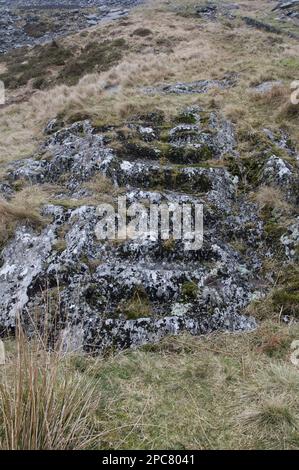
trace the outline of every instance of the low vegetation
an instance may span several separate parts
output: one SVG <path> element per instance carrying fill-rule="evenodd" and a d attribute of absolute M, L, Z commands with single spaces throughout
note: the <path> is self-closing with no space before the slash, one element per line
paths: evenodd
<path fill-rule="evenodd" d="M 276 275 L 273 281 L 272 288 L 269 293 L 265 298 L 258 300 L 252 302 L 247 309 L 247 312 L 252 315 L 260 321 L 277 318 L 282 319 L 286 317 L 290 320 L 296 320 L 299 316 L 299 295 L 299 285 L 298 281 L 299 277 L 299 270 L 297 264 L 290 264 L 286 266 L 277 266 L 273 269 Z M 278 264 L 279 260 L 276 260 L 276 264 Z"/>
<path fill-rule="evenodd" d="M 0 79 L 4 82 L 5 86 L 10 89 L 15 89 L 25 85 L 31 80 L 33 80 L 33 88 L 43 88 L 51 83 L 51 75 L 50 70 L 54 67 L 63 67 L 66 63 L 73 55 L 72 51 L 61 46 L 58 42 L 54 41 L 48 45 L 42 46 L 35 46 L 32 50 L 23 48 L 19 50 L 18 49 L 1 57 L 1 62 L 6 64 L 6 71 L 0 75 Z"/>
<path fill-rule="evenodd" d="M 298 370 L 290 359 L 292 342 L 299 338 L 298 326 L 282 326 L 277 319 L 265 322 L 257 331 L 244 334 L 231 334 L 219 333 L 203 337 L 183 336 L 165 339 L 161 343 L 144 347 L 136 351 L 129 351 L 96 359 L 77 353 L 66 355 L 61 352 L 47 352 L 41 342 L 28 342 L 21 336 L 5 343 L 7 354 L 6 365 L 0 367 L 2 382 L 0 389 L 0 449 L 70 449 L 74 448 L 127 449 L 297 449 L 299 444 L 299 377 Z"/>
<path fill-rule="evenodd" d="M 150 302 L 141 286 L 140 288 L 135 291 L 132 296 L 128 301 L 121 302 L 118 308 L 121 314 L 125 315 L 126 319 L 130 320 L 134 320 L 140 318 L 146 318 L 152 316 L 152 311 Z"/>
<path fill-rule="evenodd" d="M 229 25 L 223 21 L 205 23 L 197 16 L 186 17 L 177 14 L 177 6 L 174 1 L 169 4 L 158 2 L 130 14 L 130 22 L 119 21 L 107 24 L 42 47 L 38 46 L 28 51 L 18 50 L 1 58 L 1 79 L 15 90 L 11 105 L 0 111 L 0 146 L 2 159 L 8 160 L 18 158 L 31 151 L 41 137 L 41 132 L 47 120 L 62 112 L 67 116 L 82 115 L 107 125 L 116 121 L 120 123 L 137 113 L 157 107 L 168 115 L 176 116 L 178 109 L 185 105 L 200 104 L 206 109 L 219 108 L 235 121 L 240 131 L 245 127 L 257 132 L 265 122 L 275 130 L 283 121 L 295 143 L 299 139 L 296 121 L 297 108 L 289 103 L 290 89 L 286 79 L 293 81 L 297 52 L 297 43 L 294 39 L 256 30 L 252 35 L 252 30 L 238 19 L 238 15 L 245 14 L 245 5 L 241 4 L 236 20 L 231 20 Z M 212 90 L 204 96 L 192 96 L 147 95 L 141 92 L 143 86 L 155 86 L 159 83 L 171 83 L 177 81 L 189 81 L 207 78 L 222 78 L 224 73 L 236 73 L 238 77 L 236 86 L 228 90 Z M 283 84 L 265 97 L 254 97 L 251 84 L 259 84 L 266 80 L 281 80 Z M 197 1 L 180 2 L 180 8 L 195 9 Z M 250 2 L 250 14 L 254 15 L 262 6 L 256 2 Z M 35 88 L 47 89 L 41 92 Z"/>
<path fill-rule="evenodd" d="M 58 83 L 62 83 L 66 85 L 73 85 L 77 84 L 80 78 L 89 73 L 107 71 L 121 60 L 126 43 L 124 39 L 120 39 L 101 41 L 103 42 L 90 42 L 80 50 L 75 47 L 65 47 L 62 43 L 55 41 L 47 45 L 41 46 L 36 46 L 32 49 L 24 48 L 8 53 L 1 57 L 0 61 L 6 65 L 6 70 L 0 74 L 0 78 L 9 89 L 16 89 L 31 83 L 33 89 L 45 89 Z"/>
<path fill-rule="evenodd" d="M 294 449 L 299 447 L 299 370 L 290 360 L 292 342 L 299 339 L 299 327 L 295 322 L 299 317 L 299 274 L 297 265 L 282 266 L 280 238 L 298 213 L 281 189 L 259 183 L 264 161 L 273 153 L 294 165 L 294 158 L 266 138 L 264 127 L 274 132 L 285 129 L 293 146 L 299 146 L 298 107 L 290 102 L 290 82 L 297 78 L 299 42 L 287 34 L 286 26 L 277 34 L 275 17 L 260 18 L 258 12 L 261 6 L 269 7 L 269 1 L 239 2 L 235 18 L 222 18 L 218 21 L 204 21 L 196 12 L 197 5 L 205 2 L 192 0 L 156 2 L 131 12 L 128 22 L 121 19 L 42 46 L 18 49 L 0 57 L 0 78 L 7 87 L 7 104 L 0 108 L 0 164 L 4 174 L 9 163 L 32 154 L 45 138 L 43 131 L 48 120 L 59 116 L 65 124 L 89 118 L 96 130 L 104 133 L 115 153 L 153 159 L 151 147 L 131 130 L 142 122 L 148 122 L 161 133 L 156 140 L 160 163 L 172 163 L 168 175 L 161 172 L 147 181 L 148 189 L 168 187 L 195 193 L 211 189 L 209 180 L 204 176 L 192 187 L 179 178 L 185 165 L 225 167 L 239 178 L 238 190 L 249 195 L 266 230 L 263 244 L 276 248 L 277 259 L 269 257 L 261 268 L 261 283 L 265 284 L 265 296 L 251 303 L 247 311 L 261 323 L 256 331 L 244 334 L 215 334 L 204 337 L 183 336 L 165 339 L 160 343 L 95 359 L 80 352 L 66 354 L 60 349 L 49 350 L 45 341 L 27 340 L 20 331 L 14 340 L 6 340 L 6 364 L 0 367 L 0 449 L 112 449 Z M 45 191 L 18 181 L 13 185 L 14 195 L 9 200 L 0 199 L 0 249 L 9 241 L 20 222 L 40 231 L 46 222 L 39 209 L 47 201 L 67 209 L 102 202 L 113 203 L 123 189 L 115 187 L 109 178 L 97 176 L 81 186 L 86 193 L 83 199 L 58 199 L 55 187 Z M 216 161 L 209 146 L 174 148 L 163 133 L 176 124 L 195 124 L 194 116 L 183 111 L 188 106 L 197 105 L 206 110 L 221 112 L 234 123 L 237 139 L 238 160 L 230 155 Z M 155 87 L 171 83 L 221 78 L 233 73 L 237 78 L 235 86 L 224 90 L 215 88 L 202 95 L 155 93 Z M 119 312 L 127 319 L 150 317 L 152 313 L 151 303 L 142 290 L 133 292 L 131 299 L 119 303 Z M 190 279 L 180 287 L 186 303 L 199 295 L 199 286 Z M 54 248 L 58 254 L 66 249 L 65 228 L 62 224 Z M 254 88 L 266 81 L 278 81 L 277 85 L 262 95 Z M 242 254 L 247 256 L 245 242 L 237 235 L 232 241 Z M 47 25 L 40 24 L 26 31 L 36 38 Z M 170 253 L 175 247 L 175 240 L 169 240 L 164 246 Z M 257 25 L 243 19 L 255 16 L 259 19 Z M 58 293 L 52 289 L 53 304 Z"/>
<path fill-rule="evenodd" d="M 43 342 L 44 338 L 29 343 L 20 329 L 15 341 L 7 345 L 7 360 L 0 370 L 1 381 L 0 388 L 0 450 L 48 450 L 83 449 L 95 447 L 96 435 L 95 418 L 100 409 L 101 398 L 97 386 L 97 381 L 88 381 L 73 368 L 69 368 L 68 361 L 59 350 L 54 352 L 47 351 Z"/>

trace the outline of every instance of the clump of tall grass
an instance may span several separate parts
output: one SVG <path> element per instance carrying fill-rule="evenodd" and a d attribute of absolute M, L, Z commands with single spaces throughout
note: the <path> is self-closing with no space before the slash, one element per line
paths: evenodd
<path fill-rule="evenodd" d="M 29 187 L 19 190 L 9 202 L 6 201 L 0 197 L 0 249 L 14 234 L 18 224 L 26 224 L 36 229 L 42 228 L 46 220 L 41 215 L 39 209 L 46 200 L 46 192 L 38 187 Z"/>
<path fill-rule="evenodd" d="M 58 350 L 50 351 L 44 346 L 44 342 L 40 340 L 29 341 L 22 330 L 18 328 L 14 345 L 14 351 L 7 354 L 6 363 L 0 369 L 0 450 L 48 450 L 87 449 L 96 446 L 98 439 L 95 418 L 100 400 L 96 382 L 91 377 L 84 377 L 69 368 L 69 358 Z"/>

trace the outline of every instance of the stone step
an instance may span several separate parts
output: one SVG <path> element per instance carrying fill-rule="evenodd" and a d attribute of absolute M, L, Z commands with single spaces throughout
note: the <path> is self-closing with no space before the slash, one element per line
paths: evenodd
<path fill-rule="evenodd" d="M 183 264 L 141 261 L 131 262 L 120 262 L 112 258 L 106 262 L 98 266 L 94 273 L 77 272 L 67 279 L 61 277 L 60 284 L 60 299 L 65 308 L 75 318 L 88 312 L 90 316 L 98 315 L 102 318 L 123 318 L 148 317 L 155 315 L 162 317 L 170 313 L 175 315 L 180 314 L 199 315 L 217 312 L 236 313 L 246 306 L 251 297 L 250 289 L 247 284 L 250 277 L 249 271 L 245 272 L 238 271 L 230 272 L 235 264 L 230 260 L 228 269 L 219 262 L 209 267 L 198 264 L 190 263 L 190 267 Z"/>
<path fill-rule="evenodd" d="M 54 204 L 43 207 L 43 212 L 52 222 L 38 234 L 25 226 L 18 229 L 15 237 L 3 251 L 0 272 L 0 284 L 2 295 L 0 320 L 5 319 L 5 326 L 13 328 L 16 311 L 29 312 L 45 312 L 46 308 L 58 309 L 62 328 L 67 317 L 72 326 L 82 327 L 85 349 L 92 340 L 95 348 L 116 343 L 121 347 L 142 344 L 174 331 L 188 331 L 197 334 L 218 329 L 251 328 L 252 324 L 240 317 L 239 312 L 249 303 L 255 289 L 254 271 L 258 266 L 255 260 L 247 259 L 230 244 L 233 231 L 243 234 L 252 218 L 250 210 L 245 206 L 245 215 L 235 216 L 238 181 L 224 167 L 209 166 L 211 162 L 195 164 L 190 156 L 179 165 L 170 153 L 166 159 L 143 158 L 141 153 L 130 158 L 125 154 L 118 154 L 109 147 L 105 133 L 99 135 L 87 121 L 56 131 L 48 125 L 47 140 L 40 152 L 29 159 L 12 163 L 8 177 L 13 192 L 15 180 L 23 179 L 32 184 L 54 183 L 61 188 L 61 193 L 53 195 Z M 148 215 L 151 204 L 203 205 L 204 239 L 202 248 L 194 251 L 187 250 L 184 241 L 173 239 L 171 230 L 168 239 L 162 240 L 159 232 L 142 234 L 138 239 L 133 239 L 130 229 L 126 240 L 101 240 L 97 235 L 96 228 L 101 220 L 95 200 L 96 192 L 84 184 L 97 176 L 109 178 L 119 190 L 111 193 L 110 209 L 116 211 L 109 216 L 114 220 L 117 213 L 118 197 L 126 198 L 127 208 L 134 203 L 142 204 Z M 194 125 L 178 125 L 168 130 L 167 143 L 178 150 L 206 145 L 219 157 L 234 149 L 233 128 L 211 112 L 206 123 L 203 114 L 193 112 Z M 78 208 L 62 203 L 61 199 L 71 199 Z M 27 271 L 23 269 L 27 259 L 32 259 L 32 267 Z M 155 140 L 161 138 L 162 130 L 154 128 Z M 17 256 L 12 266 L 12 252 Z M 145 140 L 151 146 L 157 142 Z M 11 188 L 2 187 L 4 192 Z"/>
<path fill-rule="evenodd" d="M 117 182 L 120 186 L 132 187 L 138 187 L 153 190 L 158 189 L 176 191 L 189 194 L 203 194 L 213 190 L 218 190 L 222 188 L 226 188 L 226 194 L 229 189 L 231 197 L 234 190 L 233 180 L 227 171 L 222 168 L 213 168 L 191 167 L 175 165 L 162 165 L 157 163 L 147 162 L 132 162 L 124 160 L 120 163 L 119 167 L 116 171 L 115 177 Z"/>
<path fill-rule="evenodd" d="M 175 316 L 167 316 L 163 318 L 147 318 L 131 320 L 108 319 L 103 321 L 96 317 L 86 324 L 80 324 L 72 328 L 66 329 L 64 336 L 66 339 L 63 344 L 66 350 L 72 348 L 71 339 L 76 338 L 75 348 L 78 348 L 78 338 L 80 347 L 91 353 L 96 354 L 110 348 L 121 350 L 128 348 L 157 343 L 167 335 L 175 336 L 180 334 L 186 332 L 195 336 L 211 333 L 215 331 L 226 331 L 233 332 L 250 331 L 256 328 L 256 324 L 255 319 L 241 315 L 223 315 L 217 313 L 212 315 L 203 315 L 197 319 L 186 315 Z"/>

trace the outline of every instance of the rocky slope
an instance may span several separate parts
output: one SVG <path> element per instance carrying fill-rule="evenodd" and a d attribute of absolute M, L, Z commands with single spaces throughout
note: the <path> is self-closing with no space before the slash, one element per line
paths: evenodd
<path fill-rule="evenodd" d="M 52 316 L 52 321 L 62 329 L 68 324 L 65 341 L 93 350 L 111 346 L 124 347 L 135 346 L 186 330 L 193 334 L 205 333 L 216 329 L 245 330 L 255 327 L 255 321 L 240 314 L 252 299 L 263 296 L 260 274 L 262 261 L 274 249 L 265 242 L 264 222 L 257 214 L 256 206 L 245 197 L 238 195 L 239 178 L 236 172 L 216 165 L 226 155 L 238 163 L 233 126 L 216 113 L 207 113 L 199 108 L 185 109 L 177 116 L 180 123 L 163 129 L 165 142 L 161 143 L 163 116 L 153 114 L 141 117 L 130 125 L 133 140 L 138 135 L 139 143 L 130 144 L 130 139 L 122 140 L 121 130 L 113 129 L 121 144 L 116 153 L 110 148 L 108 134 L 92 127 L 87 120 L 55 131 L 62 123 L 51 121 L 45 131 L 48 136 L 39 154 L 12 164 L 7 175 L 7 183 L 3 190 L 4 196 L 9 198 L 17 181 L 27 182 L 33 185 L 60 184 L 64 180 L 64 189 L 51 204 L 44 207 L 43 214 L 52 221 L 38 234 L 27 226 L 19 226 L 13 240 L 3 249 L 0 273 L 1 297 L 1 326 L 9 329 L 14 328 L 17 315 L 22 314 L 30 328 L 30 315 L 37 311 L 41 317 Z M 85 203 L 93 194 L 83 184 L 98 176 L 103 176 L 111 181 L 111 186 L 124 189 L 129 202 L 200 202 L 204 204 L 204 244 L 202 249 L 195 252 L 185 251 L 181 242 L 172 241 L 168 243 L 148 237 L 142 240 L 129 240 L 123 243 L 99 242 L 94 235 L 98 217 L 95 205 Z M 275 149 L 287 145 L 283 135 L 274 143 L 274 136 L 264 130 L 270 148 L 265 154 L 259 181 L 285 189 L 298 186 L 298 172 L 275 154 Z M 293 257 L 292 243 L 298 242 L 298 224 L 277 241 L 285 251 L 285 256 Z M 295 165 L 297 153 L 287 146 L 291 159 Z M 63 208 L 63 200 L 71 200 L 75 208 Z M 292 192 L 286 196 L 298 200 L 298 193 Z M 242 249 L 232 242 L 242 238 Z M 182 151 L 186 156 L 186 163 L 182 164 Z"/>
<path fill-rule="evenodd" d="M 39 1 L 29 0 L 15 0 L 8 2 L 5 0 L 0 2 L 0 53 L 6 52 L 16 47 L 40 44 L 50 41 L 58 37 L 77 32 L 78 30 L 90 27 L 98 24 L 103 21 L 109 21 L 127 16 L 129 9 L 142 2 L 139 0 L 109 0 L 105 1 L 101 0 L 66 0 L 57 2 L 50 0 Z"/>
<path fill-rule="evenodd" d="M 33 331 L 33 323 L 43 325 L 46 318 L 54 337 L 61 334 L 66 348 L 81 348 L 95 353 L 110 347 L 120 349 L 157 341 L 166 335 L 187 331 L 194 335 L 220 330 L 231 331 L 247 331 L 256 328 L 256 320 L 245 314 L 246 306 L 267 296 L 273 271 L 265 272 L 265 264 L 272 261 L 279 263 L 295 262 L 298 255 L 299 221 L 295 216 L 299 200 L 298 150 L 284 127 L 274 131 L 266 127 L 258 128 L 259 138 L 255 134 L 245 137 L 251 153 L 247 158 L 240 154 L 236 127 L 219 109 L 197 105 L 183 106 L 181 97 L 206 95 L 212 90 L 229 91 L 238 85 L 238 73 L 227 73 L 220 78 L 165 83 L 155 86 L 144 86 L 139 89 L 145 99 L 174 96 L 178 99 L 176 112 L 170 118 L 154 106 L 150 112 L 132 114 L 120 124 L 83 119 L 71 123 L 62 115 L 50 121 L 44 131 L 43 143 L 34 155 L 10 163 L 1 176 L 0 193 L 7 204 L 24 188 L 51 193 L 41 210 L 42 222 L 38 229 L 29 221 L 18 224 L 15 232 L 2 249 L 0 271 L 0 323 L 2 331 L 13 331 L 20 316 L 28 331 Z M 204 208 L 204 243 L 202 248 L 194 252 L 185 250 L 183 242 L 172 240 L 165 241 L 148 236 L 135 240 L 100 242 L 94 234 L 100 218 L 96 207 L 102 202 L 117 204 L 119 194 L 127 197 L 128 203 L 201 203 Z M 289 219 L 282 225 L 280 207 L 269 206 L 269 201 L 260 207 L 254 196 L 261 188 L 270 188 L 274 197 L 282 193 L 285 205 L 292 207 Z M 264 80 L 249 89 L 256 96 L 267 95 L 282 84 L 276 80 Z M 290 321 L 293 311 L 292 307 L 282 310 L 282 319 Z"/>

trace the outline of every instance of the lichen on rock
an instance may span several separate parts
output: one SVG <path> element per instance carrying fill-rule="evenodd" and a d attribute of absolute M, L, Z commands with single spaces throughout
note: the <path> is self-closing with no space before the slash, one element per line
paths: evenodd
<path fill-rule="evenodd" d="M 2 187 L 4 191 L 20 180 L 32 185 L 54 184 L 59 188 L 42 212 L 50 218 L 47 226 L 38 233 L 24 225 L 18 228 L 14 237 L 3 250 L 0 272 L 1 302 L 1 328 L 14 329 L 18 315 L 30 331 L 30 312 L 38 312 L 39 317 L 55 318 L 55 325 L 61 333 L 66 348 L 79 343 L 84 349 L 95 352 L 112 347 L 120 348 L 133 347 L 156 341 L 169 334 L 178 334 L 185 331 L 195 335 L 217 330 L 240 331 L 256 328 L 255 319 L 244 316 L 243 311 L 259 291 L 258 281 L 264 257 L 271 255 L 271 248 L 265 241 L 263 229 L 264 223 L 254 205 L 246 195 L 238 195 L 239 178 L 224 166 L 213 166 L 213 160 L 239 159 L 233 125 L 216 112 L 208 113 L 197 106 L 178 112 L 179 120 L 166 126 L 163 119 L 150 125 L 148 120 L 139 119 L 139 125 L 131 123 L 129 131 L 134 132 L 156 152 L 166 142 L 177 150 L 198 149 L 206 145 L 210 152 L 205 165 L 194 165 L 187 160 L 174 163 L 169 153 L 169 159 L 153 160 L 143 157 L 142 152 L 132 155 L 120 149 L 117 153 L 110 145 L 104 131 L 99 132 L 89 121 L 77 122 L 67 127 L 52 120 L 45 129 L 46 138 L 39 152 L 29 158 L 11 164 Z M 204 205 L 204 243 L 202 248 L 194 252 L 184 250 L 184 243 L 179 240 L 166 241 L 148 236 L 138 239 L 99 241 L 95 235 L 95 228 L 100 219 L 94 199 L 92 185 L 87 190 L 84 184 L 99 176 L 108 179 L 112 188 L 121 188 L 129 203 L 198 203 Z M 259 182 L 290 188 L 297 177 L 295 167 L 273 154 L 265 162 Z M 296 227 L 292 226 L 281 239 L 287 257 L 293 256 L 297 239 Z M 46 310 L 54 307 L 54 313 Z"/>

